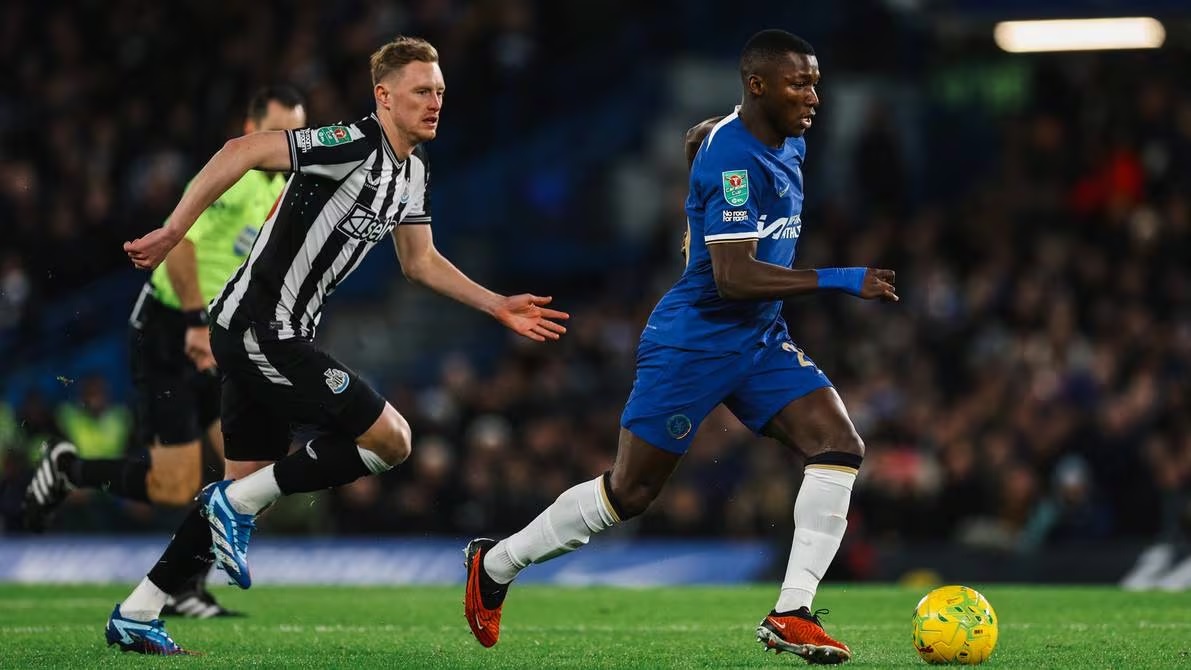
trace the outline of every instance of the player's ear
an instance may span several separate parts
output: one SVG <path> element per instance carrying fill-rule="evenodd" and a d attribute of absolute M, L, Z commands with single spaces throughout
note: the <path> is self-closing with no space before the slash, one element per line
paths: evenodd
<path fill-rule="evenodd" d="M 758 74 L 750 74 L 747 79 L 747 86 L 749 93 L 758 97 L 763 95 L 765 90 L 765 84 L 763 78 Z"/>
<path fill-rule="evenodd" d="M 390 94 L 387 88 L 381 83 L 377 83 L 374 87 L 374 96 L 379 105 L 387 109 L 389 108 L 390 98 Z"/>

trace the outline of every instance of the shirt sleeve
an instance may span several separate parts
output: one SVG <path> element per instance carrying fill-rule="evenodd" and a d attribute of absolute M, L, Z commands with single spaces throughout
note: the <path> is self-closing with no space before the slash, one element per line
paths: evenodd
<path fill-rule="evenodd" d="M 731 147 L 705 147 L 704 153 L 698 161 L 692 185 L 702 201 L 704 213 L 704 242 L 709 244 L 759 239 L 759 191 L 764 180 L 764 175 L 757 160 L 745 151 Z M 720 140 L 727 143 L 727 137 Z"/>
<path fill-rule="evenodd" d="M 401 220 L 401 224 L 429 224 L 431 220 L 431 199 L 429 162 L 424 148 L 419 145 L 413 152 L 411 160 L 416 158 L 418 162 L 411 165 L 410 203 L 408 212 L 405 217 Z M 417 167 L 420 163 L 420 175 Z"/>
<path fill-rule="evenodd" d="M 291 171 L 338 180 L 345 178 L 375 150 L 374 144 L 356 124 L 286 130 L 291 156 Z"/>

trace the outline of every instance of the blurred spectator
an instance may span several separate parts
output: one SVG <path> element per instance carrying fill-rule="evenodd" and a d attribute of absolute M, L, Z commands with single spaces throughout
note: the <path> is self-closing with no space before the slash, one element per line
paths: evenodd
<path fill-rule="evenodd" d="M 31 391 L 25 395 L 16 413 L 16 419 L 19 429 L 17 438 L 19 442 L 17 449 L 23 452 L 26 463 L 31 464 L 41 459 L 41 444 L 64 438 L 64 434 L 46 397 L 41 392 Z"/>
<path fill-rule="evenodd" d="M 111 403 L 106 382 L 102 377 L 89 376 L 79 382 L 79 403 L 65 403 L 58 408 L 56 417 L 65 437 L 78 447 L 80 456 L 89 459 L 117 458 L 124 455 L 131 433 L 131 415 L 126 407 Z"/>
<path fill-rule="evenodd" d="M 8 254 L 0 258 L 0 332 L 13 328 L 20 324 L 25 315 L 32 292 L 32 286 L 21 259 L 14 254 Z"/>
<path fill-rule="evenodd" d="M 1072 455 L 1064 458 L 1056 468 L 1051 490 L 1035 508 L 1021 535 L 1018 546 L 1025 551 L 1031 551 L 1048 542 L 1079 541 L 1094 541 L 1106 538 L 1111 527 L 1110 513 L 1093 488 L 1088 467 L 1080 457 Z"/>

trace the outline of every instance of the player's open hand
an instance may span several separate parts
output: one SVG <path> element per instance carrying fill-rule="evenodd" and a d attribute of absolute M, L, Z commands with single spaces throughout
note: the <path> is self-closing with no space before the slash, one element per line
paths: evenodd
<path fill-rule="evenodd" d="M 172 248 L 176 245 L 180 238 L 167 227 L 163 227 L 154 230 L 147 234 L 133 241 L 124 243 L 123 248 L 136 267 L 143 269 L 152 269 L 161 263 Z"/>
<path fill-rule="evenodd" d="M 890 302 L 899 302 L 895 287 L 895 272 L 887 269 L 868 268 L 866 272 L 860 296 L 865 299 L 879 299 Z"/>
<path fill-rule="evenodd" d="M 541 297 L 530 294 L 521 294 L 504 298 L 493 314 L 496 319 L 511 330 L 523 336 L 536 341 L 557 340 L 567 329 L 558 321 L 569 319 L 569 314 L 544 307 L 552 301 L 552 297 Z"/>

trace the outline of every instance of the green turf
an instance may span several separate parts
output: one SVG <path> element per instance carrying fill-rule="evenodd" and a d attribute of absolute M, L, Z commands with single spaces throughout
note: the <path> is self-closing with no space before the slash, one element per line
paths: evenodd
<path fill-rule="evenodd" d="M 0 668 L 116 667 L 437 668 L 562 668 L 797 667 L 805 664 L 794 656 L 765 654 L 753 636 L 754 627 L 772 605 L 775 587 L 627 589 L 516 586 L 506 606 L 502 641 L 495 649 L 482 649 L 471 637 L 463 617 L 459 588 L 333 588 L 257 587 L 248 593 L 225 587 L 216 591 L 228 606 L 250 612 L 250 618 L 199 622 L 177 619 L 168 625 L 177 642 L 206 654 L 196 658 L 145 658 L 103 647 L 102 629 L 106 616 L 127 587 L 0 585 Z M 987 666 L 1007 668 L 1191 668 L 1191 597 L 1186 594 L 1132 594 L 1109 588 L 1058 588 L 991 586 L 981 588 L 1001 617 L 1000 642 Z M 873 668 L 928 667 L 918 659 L 909 641 L 910 614 L 922 591 L 888 587 L 824 587 L 815 604 L 833 609 L 826 627 L 855 650 L 852 666 Z"/>

